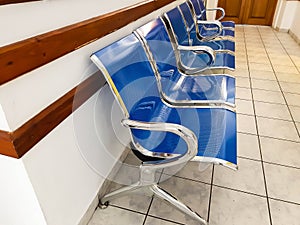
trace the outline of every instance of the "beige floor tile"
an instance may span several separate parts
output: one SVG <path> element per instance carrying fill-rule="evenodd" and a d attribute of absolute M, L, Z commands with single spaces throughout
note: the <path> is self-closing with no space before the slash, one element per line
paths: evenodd
<path fill-rule="evenodd" d="M 293 121 L 290 115 L 290 113 L 287 106 L 286 105 L 270 103 L 263 102 L 259 102 L 255 101 L 254 103 L 255 107 L 255 112 L 257 116 L 267 117 L 271 118 L 287 120 Z"/>
<path fill-rule="evenodd" d="M 296 83 L 300 83 L 300 75 L 298 74 L 281 73 L 280 73 L 276 73 L 276 75 L 279 81 L 287 82 Z"/>
<path fill-rule="evenodd" d="M 266 118 L 258 117 L 257 116 L 258 130 L 259 135 L 289 140 L 294 141 L 299 141 L 299 137 L 293 122 L 280 120 Z"/>
<path fill-rule="evenodd" d="M 294 121 L 299 122 L 300 124 L 300 107 L 294 106 L 293 106 L 288 107 L 290 108 L 292 116 L 293 116 Z"/>
<path fill-rule="evenodd" d="M 235 65 L 237 69 L 247 70 L 248 69 L 248 65 L 247 61 L 237 61 L 237 59 Z"/>
<path fill-rule="evenodd" d="M 300 217 L 300 205 L 293 204 L 275 200 L 271 199 L 269 200 L 270 204 L 270 211 L 273 225 L 286 225 L 284 224 L 293 225 L 299 225 Z"/>
<path fill-rule="evenodd" d="M 284 95 L 287 101 L 288 105 L 300 106 L 300 95 L 298 94 L 288 93 L 284 93 Z"/>
<path fill-rule="evenodd" d="M 98 225 L 102 224 L 109 225 L 117 225 L 115 224 L 122 225 L 129 225 L 127 224 L 134 225 L 142 225 L 145 217 L 145 215 L 140 214 L 129 211 L 114 207 L 110 206 L 104 210 L 98 209 L 97 209 L 92 218 L 88 224 L 89 225 Z"/>
<path fill-rule="evenodd" d="M 143 213 L 146 213 L 149 207 L 151 198 L 153 196 L 147 196 L 143 191 L 139 190 L 137 190 L 127 195 L 110 201 L 110 204 L 116 206 L 118 206 L 132 210 Z M 114 183 L 113 183 L 110 188 L 110 190 L 108 193 L 115 190 L 116 190 L 123 186 L 122 185 Z"/>
<path fill-rule="evenodd" d="M 250 63 L 253 63 L 260 62 L 264 64 L 268 64 L 269 62 L 269 58 L 268 58 L 266 53 L 262 53 L 264 54 L 256 55 L 248 55 L 248 59 Z"/>
<path fill-rule="evenodd" d="M 170 175 L 174 175 L 178 177 L 191 179 L 194 180 L 203 182 L 207 183 L 211 183 L 212 173 L 212 164 L 210 163 L 206 163 L 194 161 L 190 162 L 188 162 L 183 169 L 181 169 L 178 173 L 174 173 L 179 169 L 175 169 L 179 166 L 176 166 L 176 168 L 173 168 L 164 169 L 164 174 L 161 179 L 161 181 L 163 181 L 170 177 Z M 168 175 L 166 176 L 164 178 L 164 175 Z"/>
<path fill-rule="evenodd" d="M 267 188 L 269 197 L 282 200 L 298 203 L 300 203 L 299 186 L 300 188 L 300 170 L 298 169 L 282 166 L 272 164 L 264 163 L 264 168 L 266 179 Z"/>
<path fill-rule="evenodd" d="M 237 136 L 237 144 L 238 148 L 237 152 L 238 156 L 246 157 L 251 159 L 260 160 L 261 160 L 260 151 L 259 147 L 258 138 L 256 135 L 252 135 L 240 133 L 238 133 Z"/>
<path fill-rule="evenodd" d="M 271 138 L 261 137 L 260 139 L 262 155 L 264 161 L 267 162 L 275 163 L 283 165 L 298 167 L 300 168 L 300 143 L 293 142 L 289 141 L 285 141 Z"/>
<path fill-rule="evenodd" d="M 250 81 L 248 77 L 236 77 L 236 87 L 239 87 L 250 88 Z"/>
<path fill-rule="evenodd" d="M 257 89 L 267 90 L 272 91 L 279 91 L 279 92 L 281 91 L 277 81 L 273 80 L 267 80 L 255 79 L 251 79 L 252 87 L 252 88 Z"/>
<path fill-rule="evenodd" d="M 215 166 L 213 181 L 213 184 L 224 187 L 226 187 L 238 190 L 252 193 L 265 196 L 266 194 L 264 186 L 264 181 L 262 167 L 261 162 L 247 159 L 239 158 L 238 161 L 238 171 L 231 170 L 227 168 L 219 166 Z"/>
<path fill-rule="evenodd" d="M 272 91 L 268 91 L 264 90 L 253 89 L 252 91 L 253 95 L 253 99 L 256 101 L 260 101 L 272 103 L 285 104 L 285 101 L 283 97 L 281 92 Z"/>
<path fill-rule="evenodd" d="M 269 221 L 268 212 L 267 202 L 266 198 L 259 197 L 257 196 L 226 189 L 215 187 L 213 187 L 211 207 L 210 218 L 209 225 L 241 225 L 239 224 L 248 225 L 258 224 L 265 225 L 269 225 Z"/>
<path fill-rule="evenodd" d="M 245 114 L 254 115 L 253 105 L 251 100 L 238 99 L 237 98 L 235 102 L 236 104 L 237 113 Z"/>
<path fill-rule="evenodd" d="M 237 69 L 234 71 L 227 70 L 225 73 L 231 75 L 241 77 L 249 77 L 249 72 L 250 71 L 241 69 Z"/>
<path fill-rule="evenodd" d="M 204 218 L 207 218 L 209 198 L 210 192 L 210 185 L 205 184 L 180 178 L 173 177 L 159 185 L 173 195 L 177 197 L 181 201 L 195 211 Z M 197 221 L 193 220 L 177 210 L 173 207 L 158 198 L 154 198 L 149 214 L 155 216 L 186 224 L 198 225 Z"/>
<path fill-rule="evenodd" d="M 254 116 L 245 115 L 239 114 L 237 114 L 237 131 L 240 132 L 252 134 L 257 134 L 256 127 L 255 119 Z"/>
<path fill-rule="evenodd" d="M 254 70 L 250 71 L 250 76 L 253 80 L 253 78 L 256 79 L 271 80 L 276 80 L 276 78 L 275 74 L 271 71 L 265 71 Z"/>
<path fill-rule="evenodd" d="M 279 65 L 288 66 L 292 66 L 290 67 L 294 66 L 293 62 L 289 59 L 291 58 L 283 59 L 277 59 L 271 58 L 271 62 L 274 68 Z"/>
<path fill-rule="evenodd" d="M 299 74 L 299 73 L 296 67 L 294 66 L 277 65 L 276 65 L 273 65 L 274 71 L 278 73 L 288 73 Z"/>
<path fill-rule="evenodd" d="M 249 64 L 249 68 L 250 72 L 253 71 L 266 71 L 273 72 L 273 70 L 269 61 L 268 64 L 256 63 L 254 63 L 250 62 Z"/>
<path fill-rule="evenodd" d="M 300 83 L 294 83 L 280 82 L 280 85 L 283 91 L 284 92 L 288 92 L 293 93 L 300 94 Z"/>
<path fill-rule="evenodd" d="M 236 98 L 250 100 L 252 100 L 252 97 L 251 90 L 247 88 L 237 87 L 236 88 Z"/>
<path fill-rule="evenodd" d="M 299 133 L 300 133 L 300 123 L 297 122 L 296 125 L 297 128 Z"/>
<path fill-rule="evenodd" d="M 163 220 L 149 216 L 148 216 L 145 222 L 145 225 L 177 225 L 179 224 L 175 223 L 169 221 Z"/>

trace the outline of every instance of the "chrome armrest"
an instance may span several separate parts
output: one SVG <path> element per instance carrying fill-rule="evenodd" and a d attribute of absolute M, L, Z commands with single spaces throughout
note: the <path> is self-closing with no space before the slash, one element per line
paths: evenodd
<path fill-rule="evenodd" d="M 225 10 L 223 8 L 219 7 L 215 8 L 210 8 L 205 10 L 208 11 L 217 11 L 217 10 L 221 11 L 222 15 L 217 19 L 218 21 L 222 20 L 225 16 Z"/>
<path fill-rule="evenodd" d="M 143 122 L 127 119 L 123 119 L 121 122 L 123 126 L 128 128 L 145 130 L 170 132 L 175 134 L 179 136 L 186 142 L 187 146 L 187 151 L 183 154 L 172 158 L 164 159 L 156 161 L 143 162 L 142 166 L 140 166 L 144 168 L 142 169 L 155 170 L 160 169 L 177 165 L 185 163 L 191 160 L 197 155 L 198 151 L 198 144 L 197 139 L 194 133 L 190 130 L 182 125 L 169 123 L 153 122 Z"/>
<path fill-rule="evenodd" d="M 210 65 L 215 62 L 216 54 L 214 50 L 211 47 L 207 46 L 186 46 L 178 45 L 177 48 L 177 50 L 182 51 L 192 51 L 197 54 L 206 54 L 208 55 L 210 60 L 209 61 L 207 64 Z"/>
<path fill-rule="evenodd" d="M 216 27 L 217 28 L 212 30 L 216 30 L 215 34 L 214 34 L 210 36 L 202 36 L 199 31 L 198 34 L 199 36 L 200 34 L 201 39 L 207 40 L 211 40 L 217 37 L 221 34 L 223 28 L 221 22 L 217 20 L 215 21 L 210 21 L 198 20 L 197 23 L 199 25 L 204 25 L 204 28 L 206 28 L 205 25 L 215 25 Z"/>

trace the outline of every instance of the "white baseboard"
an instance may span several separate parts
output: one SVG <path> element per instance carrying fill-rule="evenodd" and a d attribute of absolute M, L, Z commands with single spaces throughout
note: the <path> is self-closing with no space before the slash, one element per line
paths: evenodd
<path fill-rule="evenodd" d="M 297 37 L 290 29 L 288 32 L 293 39 L 299 44 L 300 44 L 300 37 Z"/>

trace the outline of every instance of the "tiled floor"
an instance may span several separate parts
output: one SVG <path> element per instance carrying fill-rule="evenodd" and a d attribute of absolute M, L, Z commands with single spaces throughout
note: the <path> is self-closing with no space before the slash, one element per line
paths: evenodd
<path fill-rule="evenodd" d="M 236 71 L 230 73 L 236 76 L 237 88 L 238 136 L 238 157 L 239 170 L 235 172 L 220 166 L 208 166 L 206 170 L 199 169 L 199 164 L 194 162 L 189 163 L 179 174 L 159 184 L 210 221 L 210 225 L 300 225 L 300 140 L 299 136 L 300 128 L 300 47 L 288 34 L 276 32 L 269 27 L 257 26 L 236 26 Z M 104 210 L 97 210 L 88 225 L 147 225 L 198 224 L 160 200 L 139 193 L 113 201 L 111 206 Z"/>

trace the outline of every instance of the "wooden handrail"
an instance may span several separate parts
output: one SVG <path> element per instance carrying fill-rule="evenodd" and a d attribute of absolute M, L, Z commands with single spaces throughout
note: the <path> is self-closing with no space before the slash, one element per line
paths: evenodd
<path fill-rule="evenodd" d="M 89 43 L 98 39 L 140 18 L 163 6 L 164 6 L 176 0 L 153 0 L 151 1 L 147 1 L 109 13 L 71 25 L 30 38 L 6 46 L 0 47 L 0 85 L 12 80 L 30 71 L 46 64 Z"/>
<path fill-rule="evenodd" d="M 0 5 L 12 4 L 19 3 L 29 2 L 36 1 L 42 1 L 40 0 L 0 0 Z"/>
<path fill-rule="evenodd" d="M 12 132 L 2 131 L 0 129 L 0 154 L 16 158 L 20 158 L 27 152 L 37 143 L 50 132 L 65 119 L 88 99 L 94 94 L 104 85 L 105 81 L 102 75 L 98 72 L 87 79 L 67 93 L 56 101 L 40 112 L 16 130 Z"/>

